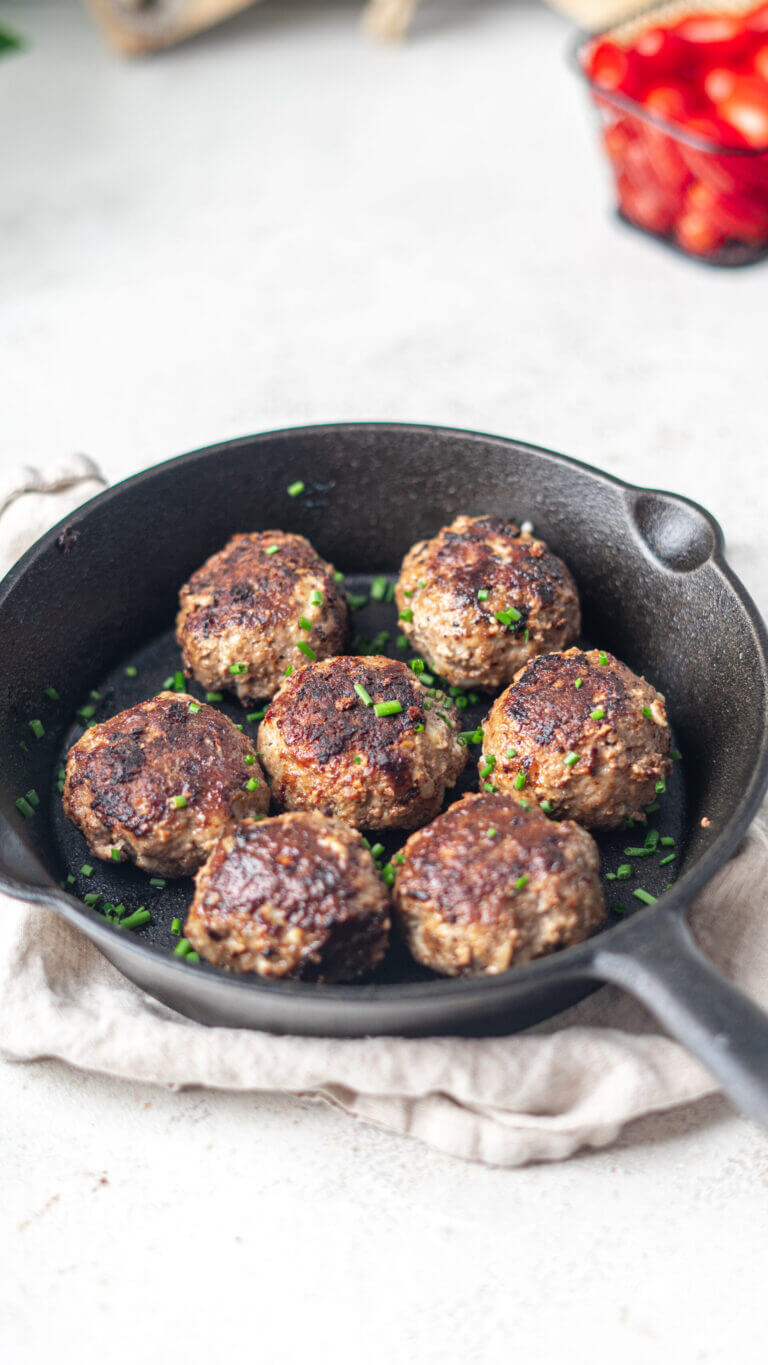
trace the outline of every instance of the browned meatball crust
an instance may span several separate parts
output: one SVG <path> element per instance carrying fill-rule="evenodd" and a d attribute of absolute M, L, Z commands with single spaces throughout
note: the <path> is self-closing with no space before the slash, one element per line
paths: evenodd
<path fill-rule="evenodd" d="M 148 872 L 170 877 L 192 874 L 205 859 L 218 840 L 241 818 L 267 812 L 270 791 L 249 739 L 223 714 L 185 694 L 164 692 L 87 730 L 68 753 L 63 798 L 64 813 L 83 833 L 93 854 L 102 859 L 131 860 Z"/>
<path fill-rule="evenodd" d="M 406 665 L 382 656 L 342 657 L 309 665 L 286 681 L 270 705 L 258 733 L 259 754 L 270 777 L 276 802 L 287 809 L 317 809 L 359 828 L 417 827 L 439 812 L 446 789 L 453 786 L 464 766 L 467 750 L 458 743 L 459 721 L 455 708 L 445 697 L 433 698 Z M 386 702 L 398 706 L 396 714 L 376 715 L 375 705 Z"/>
<path fill-rule="evenodd" d="M 176 631 L 186 672 L 208 690 L 231 689 L 245 702 L 273 696 L 288 667 L 299 668 L 310 658 L 325 658 L 343 651 L 349 628 L 347 601 L 335 582 L 333 566 L 321 559 L 305 537 L 277 531 L 235 535 L 221 551 L 210 558 L 181 589 Z"/>
<path fill-rule="evenodd" d="M 535 808 L 526 809 L 502 794 L 467 795 L 427 827 L 412 835 L 404 845 L 404 861 L 397 867 L 393 899 L 398 922 L 412 955 L 421 963 L 442 974 L 454 976 L 477 973 L 494 974 L 588 938 L 605 919 L 604 899 L 599 879 L 599 853 L 592 837 L 573 822 L 553 823 Z"/>
<path fill-rule="evenodd" d="M 433 539 L 416 544 L 405 557 L 395 592 L 403 632 L 432 668 L 452 685 L 492 690 L 507 685 L 521 666 L 533 656 L 571 644 L 580 632 L 580 610 L 576 586 L 566 565 L 550 551 L 544 542 L 520 531 L 516 525 L 499 517 L 459 517 Z"/>
<path fill-rule="evenodd" d="M 390 925 L 389 895 L 361 835 L 342 823 L 308 811 L 279 816 L 259 823 L 246 819 L 224 837 L 197 875 L 195 893 L 184 931 L 191 945 L 210 962 L 241 973 L 254 972 L 267 977 L 289 977 L 322 982 L 349 981 L 372 969 L 385 955 Z"/>
<path fill-rule="evenodd" d="M 590 828 L 617 828 L 627 817 L 642 818 L 644 807 L 655 800 L 658 783 L 663 783 L 671 769 L 670 740 L 664 697 L 621 662 L 605 651 L 571 649 L 562 654 L 544 655 L 529 663 L 495 702 L 485 725 L 480 772 L 501 791 L 532 801 L 548 803 L 555 818 L 568 817 Z"/>

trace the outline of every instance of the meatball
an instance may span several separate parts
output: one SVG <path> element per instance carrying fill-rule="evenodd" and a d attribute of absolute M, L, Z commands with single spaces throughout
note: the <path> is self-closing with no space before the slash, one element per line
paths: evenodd
<path fill-rule="evenodd" d="M 341 822 L 312 812 L 297 812 L 259 822 L 244 820 L 222 839 L 196 877 L 196 889 L 184 931 L 194 948 L 211 962 L 237 972 L 327 982 L 351 980 L 372 969 L 386 953 L 390 925 L 388 892 L 361 835 Z"/>
<path fill-rule="evenodd" d="M 460 516 L 433 539 L 416 544 L 404 559 L 396 589 L 396 600 L 404 633 L 433 669 L 452 685 L 493 690 L 508 684 L 518 669 L 531 658 L 546 651 L 565 648 L 578 637 L 581 622 L 577 589 L 568 568 L 542 541 L 524 533 L 509 521 L 489 516 L 474 518 Z"/>
<path fill-rule="evenodd" d="M 164 692 L 87 730 L 71 749 L 67 760 L 63 799 L 64 814 L 82 831 L 93 854 L 102 859 L 131 860 L 148 872 L 170 877 L 192 874 L 207 857 L 216 843 L 240 819 L 265 813 L 269 804 L 269 788 L 249 740 L 228 718 L 184 693 Z"/>
<path fill-rule="evenodd" d="M 308 666 L 287 680 L 271 703 L 259 731 L 259 754 L 272 782 L 276 801 L 287 809 L 317 809 L 359 828 L 418 827 L 439 812 L 446 789 L 455 783 L 466 762 L 466 748 L 459 743 L 459 720 L 453 703 L 441 693 L 431 695 L 406 665 L 382 656 L 340 657 Z"/>
<path fill-rule="evenodd" d="M 244 703 L 273 696 L 287 669 L 301 667 L 309 659 L 329 657 L 342 651 L 350 628 L 346 599 L 337 586 L 333 566 L 320 558 L 305 537 L 276 531 L 235 535 L 221 551 L 210 558 L 181 589 L 176 631 L 186 672 L 208 690 L 232 689 Z"/>
<path fill-rule="evenodd" d="M 654 800 L 670 770 L 670 739 L 664 697 L 642 678 L 605 651 L 570 649 L 564 653 L 541 656 L 527 665 L 493 705 L 485 726 L 480 773 L 501 791 L 539 802 L 557 818 L 569 817 L 586 826 L 607 829 L 619 826 L 627 817 L 643 818 L 643 808 Z"/>
<path fill-rule="evenodd" d="M 395 878 L 394 901 L 398 924 L 414 958 L 439 973 L 452 976 L 477 973 L 494 974 L 584 940 L 600 926 L 606 915 L 599 875 L 599 854 L 592 836 L 572 822 L 553 823 L 536 808 L 526 808 L 502 794 L 474 794 L 455 803 L 443 815 L 408 839 Z"/>

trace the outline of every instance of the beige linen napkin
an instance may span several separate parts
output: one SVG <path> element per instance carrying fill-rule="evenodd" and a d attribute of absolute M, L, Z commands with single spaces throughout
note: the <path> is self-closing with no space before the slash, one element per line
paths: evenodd
<path fill-rule="evenodd" d="M 527 1034 L 486 1040 L 308 1039 L 201 1026 L 149 998 L 123 978 L 82 935 L 50 912 L 0 896 L 0 1053 L 14 1062 L 52 1056 L 77 1067 L 168 1086 L 282 1092 L 322 1098 L 349 1113 L 461 1157 L 512 1166 L 535 1160 L 563 1159 L 583 1147 L 609 1144 L 632 1119 L 703 1097 L 717 1088 L 699 1065 L 664 1035 L 640 1006 L 611 987 Z M 764 816 L 695 907 L 696 934 L 710 956 L 764 1006 L 768 1006 L 768 919 L 763 912 L 763 889 L 768 879 L 768 838 Z M 102 480 L 94 466 L 81 458 L 45 476 L 31 469 L 0 493 L 0 572 L 5 572 L 27 542 L 97 490 Z"/>

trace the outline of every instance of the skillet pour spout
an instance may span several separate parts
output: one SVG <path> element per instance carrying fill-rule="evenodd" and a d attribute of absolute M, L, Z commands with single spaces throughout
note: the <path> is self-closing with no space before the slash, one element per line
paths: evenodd
<path fill-rule="evenodd" d="M 173 1008 L 206 1023 L 312 1035 L 346 1036 L 502 1033 L 522 1029 L 573 1004 L 603 981 L 615 982 L 645 1002 L 661 1023 L 709 1068 L 736 1103 L 768 1128 L 768 1021 L 697 949 L 686 926 L 686 908 L 740 841 L 768 785 L 768 644 L 764 625 L 746 591 L 725 562 L 720 527 L 702 507 L 669 493 L 636 488 L 589 466 L 520 442 L 447 428 L 361 423 L 283 430 L 232 441 L 165 462 L 102 493 L 37 542 L 0 585 L 0 634 L 8 645 L 0 657 L 0 888 L 12 895 L 47 905 L 85 933 L 126 976 Z M 658 901 L 645 905 L 629 893 L 597 938 L 494 977 L 437 980 L 395 952 L 373 979 L 351 987 L 242 978 L 173 956 L 172 918 L 183 915 L 192 890 L 186 881 L 153 892 L 150 923 L 134 932 L 120 930 L 83 901 L 86 884 L 63 891 L 60 883 L 86 860 L 81 836 L 62 819 L 55 775 L 75 731 L 71 720 L 93 689 L 109 715 L 157 690 L 180 665 L 172 630 L 178 587 L 235 533 L 280 527 L 303 535 L 356 586 L 383 572 L 394 576 L 407 549 L 462 513 L 526 520 L 569 566 L 581 591 L 585 636 L 643 673 L 665 694 L 681 761 L 662 814 L 675 823 L 676 879 L 667 890 L 668 868 L 653 889 Z M 94 889 L 129 906 L 147 901 L 146 877 L 130 865 L 105 865 L 94 871 Z M 40 801 L 31 818 L 22 818 L 15 801 L 33 787 Z M 381 628 L 364 610 L 355 626 L 365 634 Z M 604 871 L 620 847 L 601 840 Z M 32 718 L 41 718 L 43 734 L 29 739 Z M 288 494 L 297 482 L 306 489 L 300 498 Z M 53 685 L 58 701 L 42 700 Z M 244 720 L 234 701 L 228 714 Z"/>

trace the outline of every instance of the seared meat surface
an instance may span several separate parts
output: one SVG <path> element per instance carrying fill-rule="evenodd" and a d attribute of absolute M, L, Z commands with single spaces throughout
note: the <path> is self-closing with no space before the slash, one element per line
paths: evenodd
<path fill-rule="evenodd" d="M 605 919 L 605 906 L 599 879 L 599 854 L 591 835 L 572 822 L 553 823 L 536 808 L 526 809 L 502 794 L 479 794 L 463 797 L 431 824 L 412 835 L 404 845 L 404 862 L 397 868 L 393 899 L 400 929 L 414 958 L 437 972 L 453 976 L 477 973 L 494 974 L 588 938 Z"/>
<path fill-rule="evenodd" d="M 416 544 L 404 558 L 395 594 L 403 630 L 414 647 L 440 676 L 455 686 L 496 689 L 509 683 L 518 669 L 533 656 L 571 644 L 580 632 L 580 611 L 577 590 L 568 568 L 542 541 L 521 532 L 513 523 L 491 516 L 473 518 L 460 516 L 433 539 Z"/>
<path fill-rule="evenodd" d="M 322 560 L 304 537 L 277 531 L 235 535 L 221 551 L 210 558 L 181 589 L 176 627 L 186 672 L 208 690 L 233 690 L 244 703 L 272 696 L 282 681 L 287 667 L 299 668 L 310 658 L 326 658 L 343 650 L 349 626 L 346 598 L 335 582 L 333 566 Z"/>
<path fill-rule="evenodd" d="M 446 789 L 453 786 L 466 762 L 467 750 L 458 743 L 459 721 L 455 707 L 443 696 L 433 698 L 405 664 L 380 656 L 359 658 L 343 656 L 309 665 L 285 681 L 270 705 L 259 730 L 258 747 L 278 804 L 288 809 L 316 809 L 360 828 L 415 827 L 432 818 L 440 809 Z M 391 714 L 377 715 L 376 706 L 382 704 Z"/>
<path fill-rule="evenodd" d="M 519 672 L 513 684 L 495 701 L 485 725 L 480 773 L 501 791 L 532 802 L 547 802 L 556 818 L 569 817 L 590 828 L 617 828 L 627 817 L 642 818 L 644 807 L 656 799 L 658 782 L 663 784 L 671 769 L 670 738 L 664 699 L 651 685 L 606 651 L 571 649 L 561 654 L 549 654 L 535 659 Z"/>
<path fill-rule="evenodd" d="M 376 966 L 386 951 L 389 929 L 389 895 L 361 835 L 339 821 L 312 812 L 296 812 L 257 823 L 246 819 L 224 837 L 196 876 L 196 892 L 184 929 L 191 945 L 210 962 L 237 972 L 327 982 L 352 980 Z"/>
<path fill-rule="evenodd" d="M 68 754 L 63 799 L 64 814 L 82 831 L 93 854 L 102 859 L 129 859 L 148 872 L 172 878 L 193 873 L 205 859 L 219 838 L 243 817 L 267 812 L 270 791 L 249 739 L 226 717 L 184 693 L 164 692 L 87 730 Z"/>

